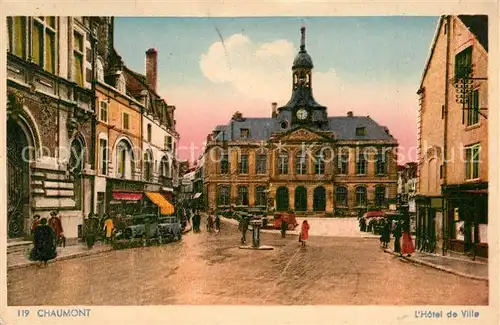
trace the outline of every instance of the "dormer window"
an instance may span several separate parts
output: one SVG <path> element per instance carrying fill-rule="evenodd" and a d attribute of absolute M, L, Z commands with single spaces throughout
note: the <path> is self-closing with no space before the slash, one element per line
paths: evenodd
<path fill-rule="evenodd" d="M 356 136 L 365 136 L 366 134 L 366 128 L 364 127 L 357 127 L 356 130 Z"/>
<path fill-rule="evenodd" d="M 240 131 L 240 138 L 243 139 L 248 139 L 250 135 L 249 129 L 247 128 L 241 128 Z"/>
<path fill-rule="evenodd" d="M 288 126 L 288 122 L 286 121 L 282 121 L 280 124 L 281 129 L 286 129 Z"/>

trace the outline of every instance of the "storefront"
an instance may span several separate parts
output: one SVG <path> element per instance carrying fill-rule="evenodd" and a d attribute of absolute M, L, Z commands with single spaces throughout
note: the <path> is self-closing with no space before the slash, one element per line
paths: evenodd
<path fill-rule="evenodd" d="M 445 220 L 443 212 L 445 210 L 443 197 L 415 196 L 416 214 L 416 243 L 417 249 L 421 249 L 425 247 L 426 243 L 435 243 L 432 245 L 427 245 L 427 248 L 433 246 L 435 253 L 444 253 L 445 248 L 443 239 L 446 234 L 446 229 Z"/>
<path fill-rule="evenodd" d="M 447 204 L 447 221 L 448 225 L 447 240 L 447 248 L 453 251 L 471 253 L 474 249 L 477 256 L 484 257 L 488 257 L 488 243 L 487 236 L 488 214 L 488 183 L 477 183 L 475 184 L 470 184 L 450 185 L 445 187 L 444 191 Z"/>

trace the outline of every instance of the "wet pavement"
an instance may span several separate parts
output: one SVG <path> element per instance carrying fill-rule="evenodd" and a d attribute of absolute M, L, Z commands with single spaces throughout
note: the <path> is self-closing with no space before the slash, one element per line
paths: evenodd
<path fill-rule="evenodd" d="M 32 266 L 8 271 L 8 305 L 151 305 L 188 304 L 203 305 L 217 304 L 242 305 L 366 305 L 488 305 L 488 283 L 461 277 L 424 266 L 402 261 L 397 257 L 383 252 L 377 240 L 366 238 L 311 237 L 306 248 L 300 248 L 296 235 L 283 239 L 277 234 L 261 233 L 261 244 L 275 246 L 273 251 L 238 250 L 239 236 L 236 226 L 221 222 L 221 233 L 217 235 L 203 231 L 197 234 L 190 232 L 179 242 L 161 246 L 114 251 L 53 263 L 44 268 Z M 248 240 L 252 237 L 249 231 Z"/>

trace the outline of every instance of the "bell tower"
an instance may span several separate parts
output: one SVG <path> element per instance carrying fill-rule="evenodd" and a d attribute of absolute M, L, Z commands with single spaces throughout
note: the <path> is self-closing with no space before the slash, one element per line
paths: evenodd
<path fill-rule="evenodd" d="M 310 88 L 312 87 L 312 82 L 311 78 L 313 65 L 312 60 L 306 50 L 305 41 L 305 34 L 306 28 L 302 26 L 301 31 L 301 35 L 300 50 L 297 56 L 294 61 L 292 68 L 293 74 L 293 90 L 299 87 Z"/>

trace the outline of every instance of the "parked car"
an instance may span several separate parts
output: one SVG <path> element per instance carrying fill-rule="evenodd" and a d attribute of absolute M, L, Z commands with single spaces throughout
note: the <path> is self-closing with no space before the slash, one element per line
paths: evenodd
<path fill-rule="evenodd" d="M 172 241 L 173 239 L 175 241 L 180 240 L 182 231 L 181 230 L 181 225 L 180 223 L 175 216 L 161 216 L 158 220 L 158 236 L 161 236 L 163 238 L 167 238 L 172 237 Z"/>
<path fill-rule="evenodd" d="M 153 214 L 141 214 L 137 215 L 132 215 L 130 225 L 126 226 L 126 228 L 121 231 L 121 237 L 128 239 L 134 238 L 143 237 L 151 238 L 157 236 L 158 232 L 158 219 L 157 215 Z"/>

